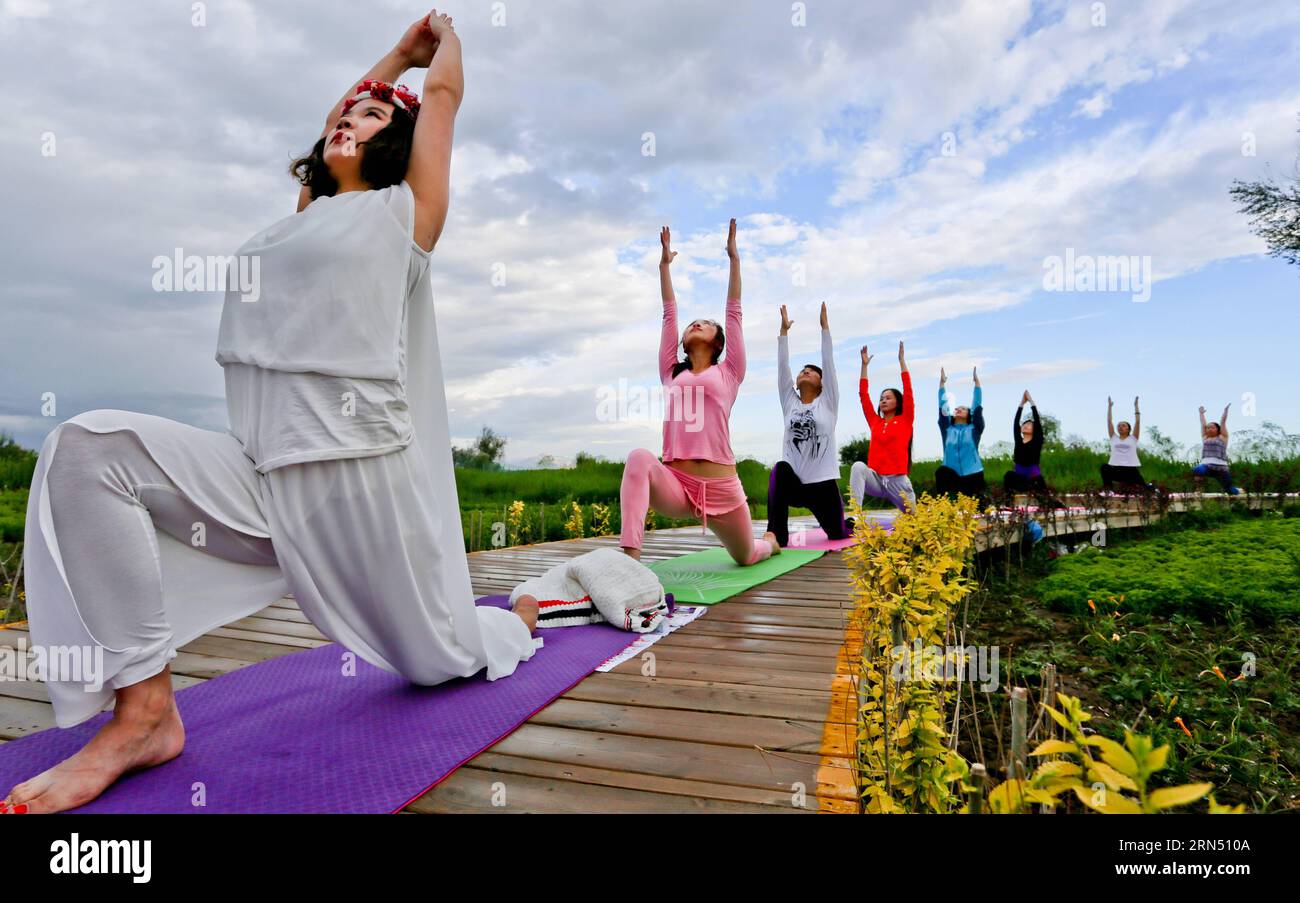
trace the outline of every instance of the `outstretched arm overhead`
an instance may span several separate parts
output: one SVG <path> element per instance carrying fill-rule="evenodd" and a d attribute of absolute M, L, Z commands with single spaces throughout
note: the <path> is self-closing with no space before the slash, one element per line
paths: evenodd
<path fill-rule="evenodd" d="M 871 399 L 868 372 L 869 364 L 874 355 L 870 355 L 868 346 L 864 345 L 860 349 L 861 363 L 859 390 L 860 401 L 870 428 L 874 431 L 882 420 Z"/>
<path fill-rule="evenodd" d="M 432 250 L 443 229 L 448 211 L 450 187 L 450 166 L 455 118 L 465 91 L 460 40 L 453 30 L 450 16 L 437 14 L 436 10 L 430 13 L 427 21 L 436 43 L 426 74 L 420 112 L 414 131 L 407 178 L 416 199 L 415 222 L 415 241 L 424 250 Z"/>
<path fill-rule="evenodd" d="M 977 368 L 973 368 L 974 387 L 970 417 L 973 429 L 973 439 L 976 446 L 978 446 L 985 426 L 982 407 L 982 389 L 977 372 Z"/>
<path fill-rule="evenodd" d="M 344 103 L 353 97 L 364 80 L 378 80 L 394 85 L 410 68 L 423 68 L 429 66 L 437 46 L 433 31 L 428 24 L 431 15 L 427 14 L 410 26 L 395 46 L 387 53 L 344 93 L 328 112 L 323 129 L 317 140 L 325 137 L 336 125 L 341 116 Z M 310 186 L 305 185 L 300 188 L 297 209 L 300 213 L 312 200 Z"/>
<path fill-rule="evenodd" d="M 833 340 L 829 328 L 827 306 L 822 301 L 820 318 L 821 328 L 822 390 L 823 397 L 832 410 L 838 412 L 839 391 L 838 380 L 834 362 Z"/>
<path fill-rule="evenodd" d="M 677 253 L 670 248 L 671 237 L 669 227 L 665 226 L 661 230 L 661 259 L 659 265 L 659 270 L 663 308 L 663 316 L 659 357 L 659 366 L 662 382 L 672 379 L 672 372 L 677 360 L 678 333 L 676 303 L 669 268 Z"/>
<path fill-rule="evenodd" d="M 915 409 L 910 373 L 905 360 L 904 349 L 904 343 L 900 339 L 899 348 L 899 362 L 901 374 L 903 401 L 903 419 L 910 424 L 914 423 Z"/>
<path fill-rule="evenodd" d="M 791 374 L 788 344 L 788 333 L 793 321 L 788 318 L 786 305 L 781 305 L 780 312 L 782 321 L 778 341 L 778 350 L 777 373 L 779 398 L 784 412 L 787 408 L 790 401 L 797 391 Z"/>
<path fill-rule="evenodd" d="M 1115 435 L 1115 431 L 1113 423 L 1113 399 L 1108 396 L 1107 422 L 1108 434 L 1108 438 L 1113 438 Z"/>
<path fill-rule="evenodd" d="M 743 380 L 746 370 L 746 357 L 743 334 L 741 302 L 741 287 L 740 264 L 736 241 L 736 221 L 733 217 L 729 223 L 729 231 L 726 249 L 730 266 L 727 303 L 725 320 L 726 324 L 726 346 L 724 359 L 720 364 L 736 384 Z"/>
<path fill-rule="evenodd" d="M 1134 409 L 1134 421 L 1132 433 L 1135 440 L 1139 439 L 1140 429 L 1140 421 L 1139 398 L 1135 396 Z"/>
<path fill-rule="evenodd" d="M 1207 421 L 1205 415 L 1206 409 L 1203 405 L 1198 408 L 1199 413 L 1200 427 L 1200 434 L 1204 439 L 1207 426 Z"/>
<path fill-rule="evenodd" d="M 1021 437 L 1020 430 L 1021 418 L 1024 405 L 1028 402 L 1029 394 L 1027 389 L 1022 396 L 1022 400 L 1016 410 L 1013 420 L 1013 445 L 1018 448 L 1024 445 Z"/>
<path fill-rule="evenodd" d="M 949 405 L 946 390 L 946 371 L 942 366 L 938 395 L 938 405 L 939 409 L 938 422 L 942 438 L 946 441 L 947 430 L 951 422 L 952 415 Z"/>
<path fill-rule="evenodd" d="M 1220 422 L 1220 435 L 1226 444 L 1228 440 L 1228 432 L 1226 424 L 1231 404 L 1229 403 L 1224 409 Z"/>

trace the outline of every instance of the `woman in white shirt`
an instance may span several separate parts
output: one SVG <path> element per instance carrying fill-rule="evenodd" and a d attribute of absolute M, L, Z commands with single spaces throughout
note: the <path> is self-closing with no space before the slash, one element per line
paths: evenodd
<path fill-rule="evenodd" d="M 1147 483 L 1140 472 L 1140 463 L 1137 452 L 1140 429 L 1139 397 L 1135 397 L 1134 408 L 1134 422 L 1120 421 L 1117 426 L 1113 421 L 1113 399 L 1108 397 L 1107 423 L 1111 450 L 1109 461 L 1101 466 L 1101 477 L 1106 491 L 1111 491 L 1116 483 L 1123 487 L 1149 490 L 1155 487 Z"/>
<path fill-rule="evenodd" d="M 114 713 L 78 754 L 9 790 L 0 811 L 54 812 L 82 806 L 127 771 L 163 763 L 181 754 L 185 732 L 173 697 L 169 664 L 178 647 L 217 627 L 250 615 L 289 592 L 319 631 L 375 666 L 426 686 L 486 669 L 489 681 L 506 676 L 533 654 L 537 604 L 510 611 L 475 605 L 465 556 L 430 284 L 430 256 L 447 216 L 452 125 L 463 94 L 462 50 L 449 17 L 432 12 L 409 27 L 395 47 L 334 105 L 312 153 L 293 167 L 302 184 L 297 212 L 255 235 L 236 254 L 259 281 L 227 288 L 216 357 L 225 369 L 231 430 L 224 434 L 145 414 L 107 409 L 76 415 L 49 433 L 38 459 L 26 520 L 27 606 L 33 646 L 84 651 L 85 667 L 45 672 L 46 685 L 59 727 L 79 725 L 115 701 Z M 394 82 L 406 69 L 427 67 L 422 101 Z"/>

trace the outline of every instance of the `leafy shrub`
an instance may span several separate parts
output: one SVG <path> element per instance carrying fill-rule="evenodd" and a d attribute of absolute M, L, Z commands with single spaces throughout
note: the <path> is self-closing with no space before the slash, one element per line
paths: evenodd
<path fill-rule="evenodd" d="M 1296 565 L 1296 550 L 1300 548 L 1300 519 L 1271 517 L 1236 520 L 1218 529 L 1181 531 L 1107 549 L 1086 548 L 1078 554 L 1059 559 L 1038 587 L 1041 600 L 1053 609 L 1083 614 L 1090 598 L 1099 605 L 1111 597 L 1124 596 L 1123 609 L 1157 615 L 1183 614 L 1213 621 L 1223 619 L 1235 611 L 1260 623 L 1270 623 L 1280 617 L 1300 617 L 1300 577 Z"/>

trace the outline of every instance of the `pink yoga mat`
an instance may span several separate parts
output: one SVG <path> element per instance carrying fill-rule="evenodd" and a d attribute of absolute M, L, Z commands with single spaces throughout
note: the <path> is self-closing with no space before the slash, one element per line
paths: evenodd
<path fill-rule="evenodd" d="M 857 541 L 852 536 L 832 541 L 820 527 L 809 527 L 803 530 L 800 538 L 799 524 L 792 524 L 789 533 L 790 539 L 787 548 L 820 551 L 838 551 L 854 545 Z M 897 511 L 886 512 L 869 512 L 863 515 L 875 521 L 883 528 L 890 529 Z M 803 544 L 798 544 L 801 538 Z"/>

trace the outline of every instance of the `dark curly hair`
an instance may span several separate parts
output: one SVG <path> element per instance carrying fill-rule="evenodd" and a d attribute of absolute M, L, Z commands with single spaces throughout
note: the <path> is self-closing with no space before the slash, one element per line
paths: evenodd
<path fill-rule="evenodd" d="M 376 189 L 400 183 L 406 175 L 410 158 L 415 121 L 407 115 L 394 115 L 389 123 L 364 144 L 359 176 Z M 338 184 L 329 171 L 323 159 L 328 133 L 318 140 L 309 154 L 292 162 L 288 170 L 300 184 L 309 187 L 312 200 L 322 196 L 332 196 L 338 191 Z"/>

